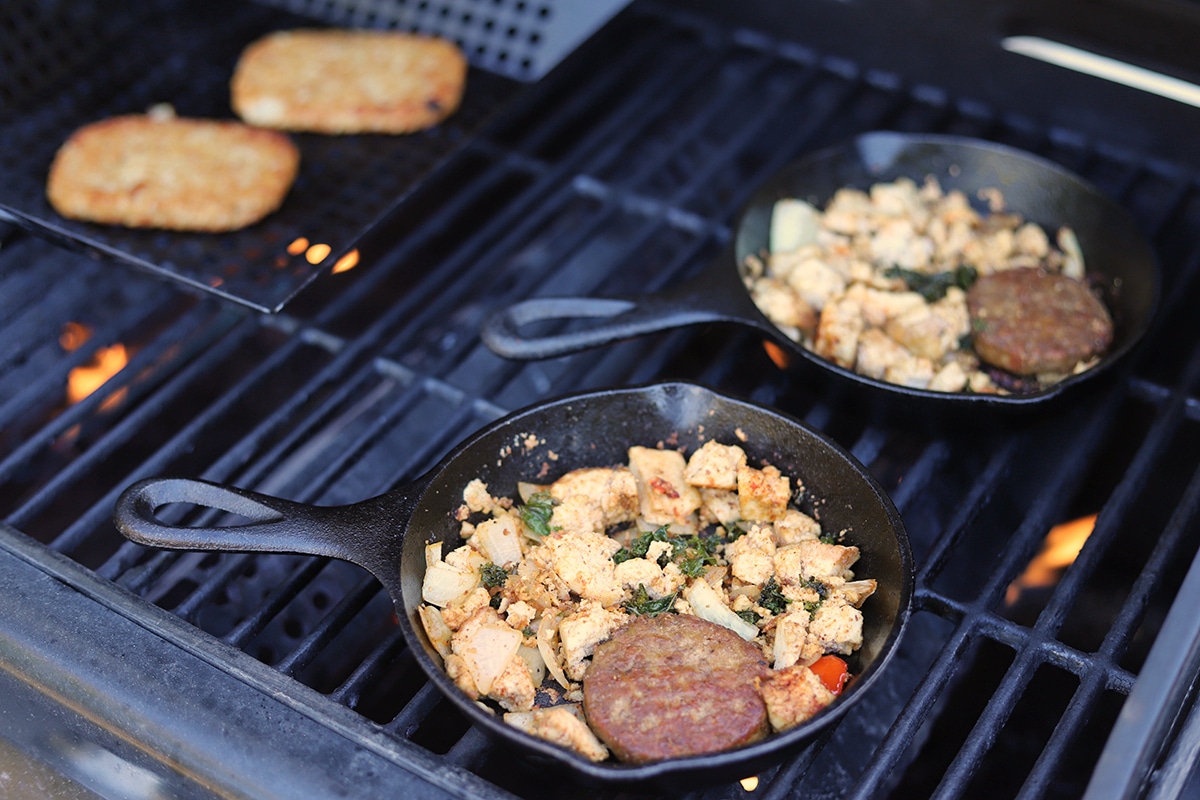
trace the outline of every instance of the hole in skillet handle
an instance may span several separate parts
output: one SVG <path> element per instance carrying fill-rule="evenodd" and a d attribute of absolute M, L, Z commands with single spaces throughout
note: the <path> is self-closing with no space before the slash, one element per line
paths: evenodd
<path fill-rule="evenodd" d="M 1072 227 L 1078 237 L 1089 279 L 1096 282 L 1114 319 L 1114 339 L 1108 351 L 1094 367 L 1034 393 L 1005 395 L 939 392 L 902 386 L 858 375 L 788 341 L 789 350 L 851 385 L 865 388 L 863 410 L 908 415 L 967 411 L 962 420 L 974 418 L 973 409 L 1027 412 L 1061 407 L 1061 398 L 1108 373 L 1135 348 L 1150 326 L 1159 300 L 1161 277 L 1157 258 L 1134 221 L 1115 201 L 1078 176 L 1052 162 L 1024 151 L 980 139 L 944 135 L 870 132 L 801 158 L 758 187 L 747 203 L 737 226 L 735 253 L 740 271 L 747 255 L 759 255 L 768 249 L 771 212 L 777 200 L 791 196 L 823 209 L 838 189 L 845 187 L 867 190 L 874 184 L 908 177 L 919 185 L 931 174 L 946 191 L 960 189 L 978 211 L 987 213 L 978 191 L 995 187 L 1004 194 L 1007 209 L 1041 225 L 1053 237 L 1060 226 Z M 897 408 L 879 407 L 888 402 Z"/>
<path fill-rule="evenodd" d="M 468 438 L 432 471 L 428 486 L 415 504 L 401 558 L 404 631 L 411 639 L 414 654 L 432 679 L 463 714 L 510 749 L 526 766 L 551 767 L 585 783 L 628 784 L 655 782 L 672 789 L 740 779 L 776 763 L 803 746 L 834 721 L 872 685 L 894 651 L 909 614 L 913 579 L 912 558 L 902 521 L 888 497 L 861 464 L 839 446 L 784 414 L 689 383 L 665 383 L 572 395 L 518 411 Z M 453 512 L 462 502 L 462 490 L 472 479 L 481 479 L 495 496 L 516 496 L 517 481 L 548 482 L 574 468 L 625 463 L 629 445 L 683 446 L 692 451 L 708 438 L 741 445 L 754 463 L 766 461 L 804 482 L 811 496 L 819 499 L 823 525 L 847 531 L 846 540 L 863 551 L 855 573 L 879 581 L 879 590 L 864 606 L 864 645 L 850 661 L 856 680 L 832 706 L 799 727 L 736 750 L 640 765 L 590 762 L 571 752 L 518 730 L 462 693 L 447 677 L 418 620 L 426 542 L 443 540 L 446 551 L 461 542 Z"/>

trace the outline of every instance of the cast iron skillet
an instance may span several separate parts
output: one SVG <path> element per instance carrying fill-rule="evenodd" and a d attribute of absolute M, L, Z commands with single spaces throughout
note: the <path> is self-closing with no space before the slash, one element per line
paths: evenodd
<path fill-rule="evenodd" d="M 1158 299 L 1160 278 L 1157 261 L 1132 219 L 1107 196 L 1056 164 L 1030 154 L 990 142 L 950 136 L 872 132 L 807 156 L 784 169 L 755 190 L 739 216 L 731 249 L 691 279 L 659 293 L 621 298 L 534 298 L 498 311 L 485 322 L 481 337 L 496 354 L 513 359 L 538 359 L 561 355 L 649 333 L 701 323 L 724 322 L 747 326 L 764 334 L 790 352 L 851 383 L 888 397 L 960 407 L 1019 408 L 1041 404 L 1107 371 L 1133 348 L 1150 324 Z M 1098 281 L 1115 322 L 1114 341 L 1108 353 L 1095 367 L 1035 393 L 1007 395 L 938 392 L 904 387 L 862 376 L 813 354 L 784 335 L 756 308 L 741 278 L 745 256 L 767 251 L 772 207 L 779 198 L 796 197 L 821 208 L 842 187 L 868 188 L 874 183 L 908 177 L 920 183 L 929 175 L 936 176 L 945 190 L 960 189 L 985 211 L 976 191 L 992 186 L 1003 190 L 1009 209 L 1044 226 L 1051 235 L 1064 224 L 1076 231 L 1089 275 Z M 535 323 L 573 321 L 570 330 L 542 335 Z"/>
<path fill-rule="evenodd" d="M 780 760 L 830 724 L 874 682 L 894 650 L 908 616 L 913 585 L 913 565 L 906 533 L 893 503 L 861 464 L 838 445 L 783 414 L 688 383 L 665 383 L 569 396 L 516 412 L 471 436 L 425 475 L 374 498 L 346 506 L 322 507 L 301 504 L 198 480 L 156 477 L 129 486 L 116 503 L 115 522 L 120 531 L 133 541 L 159 547 L 199 550 L 289 552 L 333 557 L 358 564 L 375 575 L 393 599 L 400 626 L 415 657 L 432 680 L 471 721 L 538 762 L 566 766 L 578 776 L 611 783 L 662 779 L 670 784 L 738 780 Z M 447 676 L 417 617 L 428 541 L 445 540 L 444 552 L 461 543 L 452 513 L 462 502 L 462 490 L 471 479 L 482 478 L 493 494 L 514 496 L 517 480 L 548 481 L 575 467 L 625 464 L 628 445 L 661 443 L 676 435 L 678 445 L 694 449 L 707 438 L 742 445 L 754 464 L 765 460 L 802 479 L 810 498 L 818 498 L 820 519 L 828 531 L 846 530 L 846 540 L 862 549 L 856 575 L 877 579 L 879 589 L 864 605 L 864 645 L 849 661 L 854 681 L 829 709 L 795 729 L 738 750 L 635 766 L 612 761 L 597 764 L 509 726 L 462 693 Z M 236 527 L 188 528 L 162 524 L 155 510 L 172 503 L 188 503 L 238 514 L 251 521 Z M 537 436 L 537 446 L 526 447 L 529 435 Z"/>

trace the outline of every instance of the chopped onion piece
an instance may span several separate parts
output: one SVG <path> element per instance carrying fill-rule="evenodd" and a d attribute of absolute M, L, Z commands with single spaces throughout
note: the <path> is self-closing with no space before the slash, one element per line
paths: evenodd
<path fill-rule="evenodd" d="M 793 198 L 784 198 L 775 202 L 771 216 L 769 238 L 769 249 L 771 253 L 781 253 L 792 252 L 816 241 L 818 230 L 819 212 L 809 203 Z"/>
<path fill-rule="evenodd" d="M 724 604 L 713 588 L 704 579 L 694 579 L 684 591 L 684 597 L 691 606 L 696 616 L 730 629 L 746 640 L 753 641 L 759 633 L 758 628 L 740 617 Z"/>
<path fill-rule="evenodd" d="M 550 619 L 543 617 L 539 624 L 537 635 L 537 645 L 545 664 L 551 675 L 564 689 L 570 689 L 571 685 L 558 661 L 554 640 L 561 617 Z"/>
<path fill-rule="evenodd" d="M 478 578 L 475 574 L 467 572 L 440 561 L 428 567 L 425 574 L 422 587 L 422 597 L 426 602 L 440 607 L 444 607 L 463 597 L 475 588 L 478 583 Z"/>
<path fill-rule="evenodd" d="M 421 605 L 418 610 L 423 627 L 436 651 L 445 659 L 451 652 L 450 644 L 453 633 L 446 624 L 439 609 L 430 605 Z"/>

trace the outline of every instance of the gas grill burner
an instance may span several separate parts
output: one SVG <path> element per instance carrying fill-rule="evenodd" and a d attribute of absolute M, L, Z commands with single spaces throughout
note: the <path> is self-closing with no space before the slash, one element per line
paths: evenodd
<path fill-rule="evenodd" d="M 1200 156 L 1200 118 L 1190 106 L 1005 50 L 1003 41 L 1032 36 L 1113 58 L 1157 54 L 1134 64 L 1178 80 L 1196 79 L 1189 57 L 1166 46 L 1200 34 L 1192 8 L 1142 4 L 1146 26 L 1113 24 L 1116 4 L 1073 3 L 1081 28 L 1033 3 L 798 3 L 635 0 L 541 75 L 504 73 L 477 51 L 464 111 L 435 131 L 391 143 L 366 137 L 300 143 L 313 167 L 293 208 L 258 230 L 216 239 L 74 226 L 50 216 L 41 198 L 46 166 L 64 136 L 82 121 L 171 99 L 182 113 L 229 115 L 224 82 L 241 46 L 256 33 L 291 23 L 481 27 L 493 0 L 462 0 L 443 16 L 434 2 L 215 4 L 42 3 L 21 1 L 0 7 L 0 199 L 10 220 L 0 235 L 0 796 L 202 797 L 668 798 L 682 795 L 676 785 L 598 786 L 575 782 L 505 748 L 464 717 L 427 679 L 400 632 L 389 597 L 363 569 L 321 557 L 161 551 L 127 542 L 111 523 L 115 499 L 138 479 L 176 474 L 322 505 L 353 504 L 422 475 L 458 443 L 507 412 L 569 393 L 669 380 L 689 381 L 787 412 L 851 451 L 885 489 L 903 516 L 917 568 L 913 615 L 891 662 L 857 704 L 800 752 L 746 780 L 689 791 L 689 798 L 1169 798 L 1194 796 L 1200 630 L 1200 401 Z M 918 414 L 902 418 L 800 368 L 749 331 L 714 325 L 676 330 L 565 357 L 523 364 L 496 357 L 479 338 L 482 322 L 498 307 L 537 296 L 629 296 L 673 287 L 727 251 L 734 219 L 754 187 L 798 157 L 873 129 L 971 136 L 1027 150 L 1080 174 L 1131 213 L 1162 265 L 1163 293 L 1153 328 L 1129 360 L 1062 409 L 960 425 Z M 173 523 L 213 524 L 207 513 L 179 504 L 162 510 Z M 502 3 L 525 20 L 564 3 Z M 355 249 L 357 265 L 334 274 L 331 264 Z M 331 248 L 315 265 L 304 256 L 317 243 Z"/>

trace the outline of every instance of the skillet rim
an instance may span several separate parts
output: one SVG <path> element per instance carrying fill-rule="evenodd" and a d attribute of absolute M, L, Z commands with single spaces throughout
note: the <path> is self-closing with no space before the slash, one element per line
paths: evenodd
<path fill-rule="evenodd" d="M 758 742 L 735 749 L 635 765 L 611 761 L 591 762 L 579 754 L 504 723 L 499 714 L 469 698 L 451 681 L 414 613 L 423 601 L 418 595 L 410 611 L 403 588 L 406 578 L 402 562 L 394 581 L 385 582 L 385 588 L 396 587 L 393 598 L 402 631 L 419 664 L 444 697 L 450 700 L 471 721 L 533 761 L 545 760 L 591 780 L 609 784 L 641 783 L 667 777 L 696 778 L 721 774 L 732 775 L 735 767 L 754 770 L 777 762 L 838 720 L 870 687 L 893 657 L 910 618 L 915 590 L 915 567 L 910 543 L 902 518 L 888 494 L 862 463 L 833 439 L 785 412 L 693 382 L 670 380 L 570 393 L 522 407 L 470 434 L 415 483 L 421 484 L 413 508 L 424 503 L 430 492 L 451 463 L 502 429 L 530 419 L 551 408 L 618 395 L 678 395 L 672 402 L 677 404 L 684 393 L 748 409 L 757 414 L 775 418 L 813 438 L 813 443 L 844 463 L 869 492 L 890 524 L 890 531 L 896 543 L 901 578 L 896 615 L 875 659 L 856 677 L 851 692 L 842 695 L 815 717 L 788 731 L 773 734 Z M 404 539 L 409 536 L 415 512 L 404 525 Z"/>
<path fill-rule="evenodd" d="M 941 392 L 894 384 L 862 375 L 815 354 L 787 336 L 750 300 L 757 318 L 746 319 L 751 326 L 770 335 L 789 352 L 841 379 L 866 388 L 879 399 L 898 398 L 918 406 L 966 409 L 985 407 L 1009 412 L 1026 411 L 1049 404 L 1066 393 L 1109 372 L 1139 346 L 1155 322 L 1162 295 L 1162 271 L 1157 254 L 1131 214 L 1110 195 L 1065 166 L 1029 151 L 983 138 L 952 134 L 904 132 L 880 129 L 863 132 L 799 156 L 756 186 L 736 216 L 728 252 L 739 282 L 744 274 L 740 243 L 748 215 L 774 200 L 765 199 L 770 195 L 807 199 L 804 192 L 779 193 L 792 174 L 837 159 L 861 166 L 864 172 L 879 172 L 865 162 L 865 152 L 873 142 L 892 142 L 896 150 L 918 146 L 956 147 L 995 154 L 1020 161 L 1055 178 L 1061 184 L 1071 186 L 1074 192 L 1093 196 L 1118 217 L 1133 236 L 1148 269 L 1145 280 L 1150 296 L 1140 323 L 1129 331 L 1124 342 L 1105 353 L 1094 367 L 1035 392 L 1005 395 L 964 392 Z"/>

